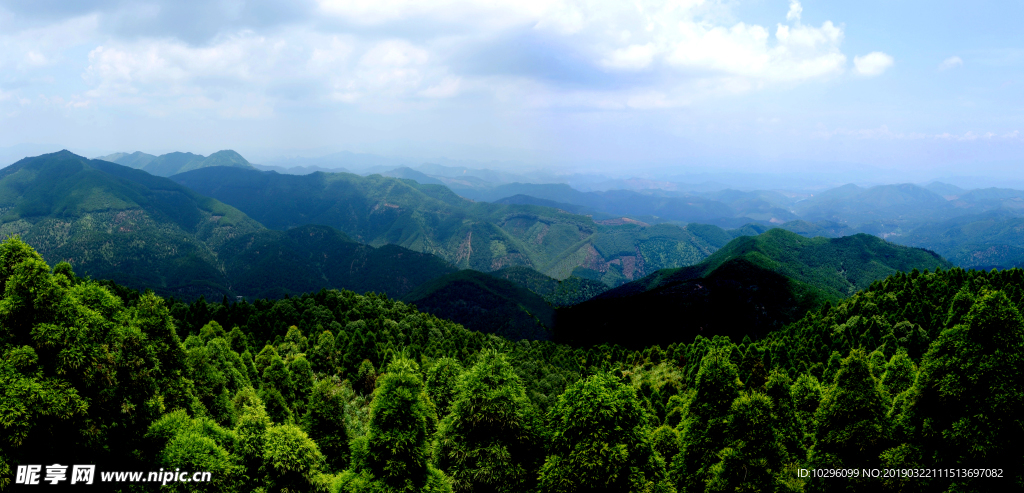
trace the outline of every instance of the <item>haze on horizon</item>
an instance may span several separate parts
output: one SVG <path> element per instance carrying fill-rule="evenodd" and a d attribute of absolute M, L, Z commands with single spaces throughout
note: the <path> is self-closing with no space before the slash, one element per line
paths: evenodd
<path fill-rule="evenodd" d="M 984 176 L 1024 181 L 1019 169 L 1024 158 L 1024 35 L 1018 27 L 1024 4 L 1007 2 L 827 2 L 790 0 L 643 2 L 445 0 L 438 2 L 328 0 L 283 2 L 157 0 L 148 2 L 0 1 L 0 136 L 1 156 L 64 147 L 94 156 L 119 151 L 208 153 L 233 148 L 255 163 L 348 151 L 425 161 L 442 158 L 558 170 L 655 176 L 735 173 L 834 174 L 865 182 L 923 181 L 949 176 Z"/>

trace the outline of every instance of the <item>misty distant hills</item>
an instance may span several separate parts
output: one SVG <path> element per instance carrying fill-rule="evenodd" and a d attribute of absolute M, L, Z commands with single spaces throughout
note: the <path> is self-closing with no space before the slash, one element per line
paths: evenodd
<path fill-rule="evenodd" d="M 755 338 L 795 320 L 825 301 L 836 301 L 867 287 L 873 282 L 900 271 L 947 269 L 953 266 L 934 252 L 892 244 L 873 236 L 862 234 L 840 238 L 808 238 L 780 229 L 773 229 L 757 236 L 744 236 L 737 238 L 697 265 L 660 271 L 606 292 L 586 302 L 558 310 L 555 325 L 555 340 L 576 344 L 615 343 L 635 347 L 692 339 L 696 336 L 727 335 L 735 339 L 748 335 Z"/>
<path fill-rule="evenodd" d="M 1022 264 L 1021 246 L 1009 232 L 991 233 L 993 217 L 1012 223 L 1012 218 L 1024 215 L 1024 191 L 998 188 L 966 189 L 950 183 L 934 182 L 925 185 L 899 184 L 864 187 L 848 184 L 813 194 L 760 190 L 732 190 L 720 184 L 707 188 L 683 186 L 679 183 L 637 179 L 614 180 L 604 184 L 632 189 L 584 191 L 557 181 L 579 181 L 583 175 L 559 177 L 541 172 L 512 173 L 505 171 L 433 164 L 408 165 L 405 161 L 370 155 L 340 153 L 322 158 L 293 160 L 279 164 L 303 164 L 307 167 L 256 166 L 285 173 L 306 174 L 322 171 L 340 172 L 343 162 L 358 168 L 360 172 L 413 181 L 421 185 L 441 185 L 462 198 L 508 206 L 540 206 L 569 214 L 589 216 L 597 225 L 614 226 L 628 221 L 646 228 L 660 223 L 704 223 L 754 234 L 774 226 L 806 236 L 840 237 L 858 233 L 871 234 L 897 243 L 933 249 L 945 255 L 957 265 L 970 268 L 1005 268 Z M 112 154 L 104 159 L 162 176 L 215 166 L 253 167 L 234 151 L 222 151 L 206 157 L 188 153 L 171 153 L 159 157 L 139 152 Z M 474 268 L 491 269 L 509 265 L 526 265 L 562 279 L 580 267 L 579 276 L 595 276 L 581 264 L 566 270 L 565 264 L 555 270 L 542 258 L 519 251 L 528 261 L 498 261 L 492 268 L 475 258 Z M 401 239 L 369 237 L 354 228 L 347 233 L 375 244 L 394 243 L 437 254 L 449 261 L 455 261 L 451 246 L 410 246 L 420 238 L 431 237 L 414 234 Z M 617 272 L 612 258 L 601 255 L 608 265 L 594 270 L 610 285 L 628 281 L 639 272 Z M 272 228 L 280 229 L 308 223 L 312 219 L 302 217 L 286 225 L 273 223 Z M 474 250 L 475 257 L 486 256 L 478 249 Z M 597 187 L 596 183 L 587 182 L 587 187 Z M 409 224 L 400 227 L 408 232 Z"/>
<path fill-rule="evenodd" d="M 374 245 L 395 244 L 417 251 L 438 255 L 459 268 L 489 272 L 512 266 L 526 266 L 559 280 L 575 274 L 615 286 L 662 268 L 689 265 L 698 262 L 721 246 L 705 236 L 705 230 L 666 224 L 648 225 L 640 222 L 598 223 L 591 218 L 543 206 L 474 202 L 454 194 L 449 188 L 379 175 L 361 176 L 345 173 L 317 173 L 301 176 L 223 167 L 209 167 L 176 175 L 171 179 L 198 192 L 229 203 L 270 228 L 282 230 L 306 224 L 322 224 L 334 227 L 359 241 Z"/>
<path fill-rule="evenodd" d="M 205 157 L 201 155 L 185 152 L 174 152 L 157 156 L 139 152 L 129 153 L 117 153 L 101 157 L 96 159 L 112 162 L 133 168 L 143 170 L 153 175 L 165 177 L 179 173 L 206 167 L 221 166 L 255 169 L 246 159 L 236 152 L 231 150 L 222 150 Z"/>

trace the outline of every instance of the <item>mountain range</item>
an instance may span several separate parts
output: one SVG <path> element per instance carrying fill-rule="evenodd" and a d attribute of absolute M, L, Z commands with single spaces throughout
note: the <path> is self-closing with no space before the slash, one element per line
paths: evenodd
<path fill-rule="evenodd" d="M 117 153 L 97 158 L 97 159 L 112 162 L 133 168 L 143 170 L 153 175 L 164 177 L 200 168 L 220 166 L 225 167 L 235 167 L 247 169 L 255 169 L 246 159 L 236 152 L 231 150 L 222 150 L 205 157 L 201 155 L 185 152 L 174 152 L 157 156 L 137 151 L 133 153 Z"/>
<path fill-rule="evenodd" d="M 315 173 L 301 176 L 223 167 L 193 170 L 172 177 L 177 183 L 233 206 L 270 228 L 283 230 L 303 224 L 323 224 L 336 228 L 357 240 L 372 245 L 394 244 L 439 256 L 459 268 L 489 272 L 512 266 L 525 266 L 559 280 L 575 275 L 599 280 L 614 287 L 662 268 L 683 266 L 699 262 L 730 239 L 720 228 L 693 228 L 667 224 L 652 225 L 633 220 L 602 221 L 550 207 L 522 204 L 475 202 L 459 196 L 444 186 L 374 175 L 364 177 L 348 173 Z"/>
<path fill-rule="evenodd" d="M 634 348 L 683 340 L 691 340 L 698 335 L 728 335 L 736 340 L 748 336 L 756 338 L 797 319 L 826 302 L 834 303 L 894 273 L 952 268 L 952 264 L 930 251 L 893 244 L 865 233 L 839 238 L 807 238 L 782 229 L 773 229 L 760 235 L 738 237 L 696 266 L 663 270 L 603 293 L 585 302 L 558 310 L 555 325 L 555 340 L 580 345 L 615 343 Z"/>
<path fill-rule="evenodd" d="M 79 274 L 111 280 L 127 286 L 185 298 L 235 296 L 272 297 L 327 288 L 347 288 L 401 296 L 424 282 L 456 270 L 439 258 L 391 245 L 376 248 L 361 244 L 328 227 L 305 226 L 285 231 L 271 231 L 233 207 L 201 195 L 166 178 L 102 160 L 91 160 L 65 151 L 21 160 L 0 171 L 0 236 L 20 235 L 52 264 L 67 260 Z"/>
<path fill-rule="evenodd" d="M 1018 218 L 1006 208 L 1017 196 L 1007 191 L 966 191 L 945 187 L 897 187 L 877 188 L 842 187 L 799 207 L 816 221 L 792 220 L 775 229 L 757 221 L 729 230 L 706 224 L 649 223 L 592 209 L 596 205 L 615 212 L 611 192 L 568 192 L 560 185 L 533 186 L 569 203 L 520 194 L 490 202 L 476 202 L 457 195 L 444 185 L 417 183 L 417 170 L 396 169 L 397 177 L 319 172 L 301 176 L 215 164 L 164 177 L 153 176 L 146 167 L 190 154 L 174 153 L 149 159 L 140 153 L 113 156 L 142 169 L 79 157 L 66 151 L 22 160 L 0 171 L 0 235 L 20 235 L 50 262 L 68 261 L 82 274 L 182 298 L 237 296 L 268 299 L 330 287 L 381 292 L 477 330 L 530 339 L 556 338 L 576 344 L 615 342 L 626 345 L 652 343 L 644 328 L 672 318 L 680 322 L 668 338 L 691 338 L 697 334 L 760 335 L 828 301 L 832 303 L 894 272 L 952 266 L 933 252 L 897 246 L 840 222 L 842 214 L 866 214 L 875 219 L 908 204 L 928 204 L 936 210 L 988 210 L 980 214 L 956 217 L 907 239 L 922 247 L 932 245 L 976 261 L 1010 262 L 1022 255 L 1019 250 L 990 248 L 989 257 L 978 260 L 976 251 L 963 249 L 963 238 L 945 233 L 959 227 L 963 237 L 1020 245 Z M 723 190 L 712 198 L 731 203 L 789 200 L 782 194 Z M 637 326 L 625 341 L 616 339 L 614 327 Z M 193 164 L 231 158 L 225 150 Z M 507 191 L 530 191 L 517 185 Z M 958 195 L 939 198 L 938 191 Z M 855 207 L 842 201 L 861 200 Z"/>

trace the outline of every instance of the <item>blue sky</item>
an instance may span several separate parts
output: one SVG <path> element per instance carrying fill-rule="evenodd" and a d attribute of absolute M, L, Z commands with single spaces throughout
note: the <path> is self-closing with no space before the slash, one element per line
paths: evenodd
<path fill-rule="evenodd" d="M 657 175 L 721 171 L 863 173 L 863 181 L 882 182 L 972 174 L 1024 179 L 1024 35 L 1019 26 L 1024 2 L 734 1 L 623 2 L 503 0 L 376 1 L 335 0 L 275 2 L 157 0 L 150 2 L 0 1 L 0 147 L 41 144 L 94 151 L 211 152 L 230 147 L 259 162 L 280 156 L 324 154 L 344 150 L 428 160 L 440 158 L 512 162 L 565 170 Z"/>

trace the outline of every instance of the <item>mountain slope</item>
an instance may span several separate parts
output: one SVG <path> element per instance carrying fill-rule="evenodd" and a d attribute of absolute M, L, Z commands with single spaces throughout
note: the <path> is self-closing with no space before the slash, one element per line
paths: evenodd
<path fill-rule="evenodd" d="M 1024 265 L 1024 218 L 1004 211 L 993 211 L 982 214 L 963 216 L 941 222 L 923 225 L 898 238 L 898 242 L 911 246 L 927 247 L 938 252 L 960 267 L 987 270 L 994 268 L 1004 269 Z"/>
<path fill-rule="evenodd" d="M 135 287 L 168 288 L 194 282 L 226 286 L 227 280 L 218 266 L 215 250 L 235 236 L 263 229 L 260 225 L 233 207 L 200 195 L 171 181 L 137 170 L 100 160 L 89 160 L 65 151 L 24 159 L 0 171 L 0 233 L 5 237 L 20 235 L 50 262 L 68 261 L 81 273 Z"/>
<path fill-rule="evenodd" d="M 450 264 L 435 256 L 413 251 L 393 245 L 386 245 L 376 248 L 352 241 L 342 233 L 330 227 L 310 225 L 294 228 L 287 231 L 262 230 L 239 236 L 224 244 L 218 251 L 233 292 L 242 293 L 251 298 L 278 298 L 284 295 L 318 291 L 325 288 L 343 288 L 358 292 L 376 292 L 398 297 L 431 280 L 456 271 Z"/>
<path fill-rule="evenodd" d="M 146 171 L 151 174 L 164 177 L 187 171 L 208 167 L 221 166 L 255 169 L 244 157 L 232 150 L 222 150 L 205 157 L 201 155 L 185 152 L 174 152 L 158 156 L 149 155 L 138 151 L 130 154 L 124 153 L 116 153 L 96 159 L 103 160 Z"/>
<path fill-rule="evenodd" d="M 539 295 L 510 281 L 472 270 L 462 270 L 426 283 L 404 297 L 403 301 L 413 304 L 420 310 L 461 324 L 468 329 L 494 334 L 511 339 L 549 340 L 551 336 L 550 328 L 553 324 L 554 309 Z"/>
<path fill-rule="evenodd" d="M 553 306 L 567 306 L 583 302 L 608 290 L 608 286 L 598 281 L 573 276 L 563 280 L 558 280 L 547 276 L 527 267 L 513 266 L 489 273 L 493 276 L 510 281 L 539 295 Z"/>
<path fill-rule="evenodd" d="M 807 221 L 829 220 L 854 226 L 878 221 L 901 222 L 931 220 L 948 217 L 956 212 L 952 204 L 936 192 L 911 184 L 881 185 L 868 188 L 863 188 L 850 184 L 830 190 L 794 204 L 795 213 Z"/>
<path fill-rule="evenodd" d="M 136 289 L 152 289 L 158 293 L 191 299 L 203 296 L 218 299 L 222 296 L 277 297 L 286 294 L 334 288 L 381 292 L 397 298 L 429 280 L 452 272 L 456 269 L 440 258 L 394 246 L 375 248 L 355 242 L 330 227 L 312 226 L 285 231 L 268 230 L 238 210 L 161 177 L 102 160 L 89 160 L 66 151 L 25 159 L 0 171 L 0 236 L 20 235 L 52 264 L 67 260 L 79 274 L 117 282 Z"/>
<path fill-rule="evenodd" d="M 436 254 L 458 267 L 488 272 L 510 266 L 527 266 L 556 279 L 564 279 L 581 269 L 612 287 L 662 268 L 698 263 L 716 248 L 701 236 L 706 228 L 693 231 L 673 225 L 646 226 L 635 224 L 607 225 L 595 223 L 592 219 L 551 208 L 531 205 L 478 203 L 460 197 L 446 187 L 375 175 L 364 177 L 346 173 L 316 173 L 300 176 L 220 167 L 199 169 L 174 176 L 174 180 L 198 192 L 229 203 L 272 229 L 285 229 L 307 224 L 322 224 L 335 227 L 355 239 L 373 245 L 395 244 L 421 252 Z"/>
<path fill-rule="evenodd" d="M 699 264 L 678 269 L 667 269 L 609 291 L 579 305 L 559 310 L 556 321 L 556 339 L 577 344 L 611 342 L 637 347 L 656 343 L 687 342 L 697 335 L 727 335 L 737 340 L 746 335 L 757 337 L 797 319 L 824 301 L 837 301 L 895 272 L 952 267 L 950 263 L 929 251 L 894 245 L 866 234 L 832 239 L 802 237 L 786 230 L 774 229 L 758 236 L 737 238 Z"/>
<path fill-rule="evenodd" d="M 654 216 L 667 220 L 690 222 L 711 222 L 724 218 L 736 217 L 736 211 L 727 205 L 717 201 L 694 195 L 686 195 L 675 193 L 644 193 L 628 190 L 612 190 L 600 192 L 583 192 L 576 190 L 565 184 L 544 184 L 512 183 L 481 191 L 460 191 L 461 195 L 477 200 L 495 201 L 516 195 L 523 195 L 585 207 L 605 214 L 636 216 Z"/>

